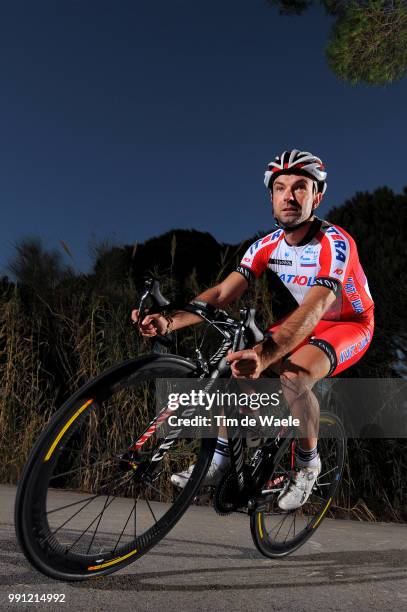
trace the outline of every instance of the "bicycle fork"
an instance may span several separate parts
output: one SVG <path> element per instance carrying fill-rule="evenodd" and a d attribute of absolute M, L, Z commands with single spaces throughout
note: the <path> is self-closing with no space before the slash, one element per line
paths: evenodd
<path fill-rule="evenodd" d="M 139 472 L 137 476 L 147 478 L 153 474 L 164 457 L 174 443 L 180 436 L 182 431 L 182 427 L 171 428 L 148 462 L 143 464 L 139 459 L 139 452 L 146 443 L 156 432 L 161 427 L 166 423 L 169 417 L 179 411 L 180 403 L 176 408 L 167 406 L 162 409 L 159 414 L 154 417 L 146 428 L 135 441 L 131 443 L 126 452 L 120 456 L 121 463 L 124 469 L 132 469 Z M 195 415 L 197 411 L 197 407 L 193 406 L 187 406 L 180 415 L 180 419 L 186 418 L 190 418 Z M 205 387 L 205 391 L 209 390 L 214 384 L 214 380 L 211 379 Z"/>

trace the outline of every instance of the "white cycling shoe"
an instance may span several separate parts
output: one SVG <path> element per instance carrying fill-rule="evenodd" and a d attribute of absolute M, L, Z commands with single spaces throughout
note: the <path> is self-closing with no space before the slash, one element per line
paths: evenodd
<path fill-rule="evenodd" d="M 223 466 L 221 467 L 212 461 L 210 465 L 207 473 L 202 484 L 204 486 L 216 486 L 220 481 L 225 472 L 229 467 L 229 461 Z M 177 473 L 172 474 L 171 479 L 172 484 L 179 488 L 184 488 L 186 485 L 190 477 L 195 466 L 195 464 L 191 464 L 187 470 Z"/>
<path fill-rule="evenodd" d="M 321 462 L 318 455 L 318 466 L 313 468 L 299 467 L 293 472 L 290 480 L 285 489 L 280 494 L 277 501 L 279 508 L 286 511 L 290 511 L 300 507 L 306 503 L 311 493 L 317 479 L 321 471 Z"/>

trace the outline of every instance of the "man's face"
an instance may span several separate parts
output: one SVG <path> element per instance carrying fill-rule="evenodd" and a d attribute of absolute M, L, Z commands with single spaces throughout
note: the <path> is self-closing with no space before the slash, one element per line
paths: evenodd
<path fill-rule="evenodd" d="M 274 216 L 284 225 L 288 227 L 293 227 L 304 221 L 310 217 L 311 213 L 319 204 L 322 198 L 322 194 L 316 192 L 314 181 L 310 178 L 298 175 L 280 175 L 274 180 L 272 192 L 272 200 L 274 212 Z"/>

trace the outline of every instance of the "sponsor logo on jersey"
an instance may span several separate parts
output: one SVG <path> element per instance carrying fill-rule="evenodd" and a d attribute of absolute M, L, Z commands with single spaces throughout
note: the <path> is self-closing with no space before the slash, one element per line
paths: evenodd
<path fill-rule="evenodd" d="M 317 263 L 317 256 L 311 257 L 302 255 L 300 259 L 300 263 L 301 267 L 316 267 Z"/>
<path fill-rule="evenodd" d="M 366 337 L 362 340 L 345 348 L 340 354 L 339 363 L 342 363 L 350 359 L 364 349 L 369 342 L 371 337 L 368 330 Z"/>
<path fill-rule="evenodd" d="M 335 274 L 339 275 L 343 274 L 343 270 L 339 268 L 336 268 L 334 271 Z"/>
<path fill-rule="evenodd" d="M 305 275 L 301 275 L 287 274 L 284 273 L 279 275 L 279 278 L 285 283 L 293 284 L 297 284 L 303 286 L 312 286 L 314 282 L 316 277 L 309 277 Z"/>
<path fill-rule="evenodd" d="M 254 275 L 252 271 L 247 268 L 243 266 L 239 265 L 236 269 L 236 272 L 238 272 L 244 276 L 249 282 L 254 278 Z"/>
<path fill-rule="evenodd" d="M 337 293 L 339 288 L 339 281 L 334 280 L 329 278 L 320 277 L 315 279 L 315 281 L 314 285 L 317 286 L 323 286 L 335 292 L 333 293 Z"/>
<path fill-rule="evenodd" d="M 318 251 L 312 246 L 307 246 L 303 251 L 303 253 L 300 258 L 300 267 L 316 267 L 318 259 Z"/>
<path fill-rule="evenodd" d="M 338 233 L 337 229 L 334 227 L 332 227 L 325 233 L 329 234 L 334 243 L 335 252 L 337 261 L 346 262 L 346 253 L 347 249 L 345 240 L 344 240 L 342 235 Z"/>
<path fill-rule="evenodd" d="M 348 298 L 351 303 L 353 310 L 357 313 L 363 313 L 364 309 L 362 301 L 359 294 L 356 289 L 353 277 L 348 277 L 344 287 Z"/>
<path fill-rule="evenodd" d="M 249 252 L 252 256 L 258 249 L 261 243 L 261 241 L 259 238 L 254 244 L 250 246 L 249 251 Z"/>
<path fill-rule="evenodd" d="M 304 254 L 311 255 L 316 255 L 316 250 L 314 246 L 306 246 L 304 250 Z"/>
<path fill-rule="evenodd" d="M 283 266 L 286 265 L 292 266 L 292 260 L 278 259 L 270 258 L 270 261 L 269 259 L 270 264 L 281 265 Z"/>
<path fill-rule="evenodd" d="M 271 235 L 271 240 L 275 240 L 275 239 L 279 238 L 283 230 L 281 229 L 279 230 L 278 230 Z"/>
<path fill-rule="evenodd" d="M 272 234 L 265 237 L 259 239 L 250 246 L 248 252 L 250 255 L 254 256 L 257 251 L 271 240 L 272 241 L 279 237 L 281 235 L 282 231 L 283 230 L 278 230 Z"/>

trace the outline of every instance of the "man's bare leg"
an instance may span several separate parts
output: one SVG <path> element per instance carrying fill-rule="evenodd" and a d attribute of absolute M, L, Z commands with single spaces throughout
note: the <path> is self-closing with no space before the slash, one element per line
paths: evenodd
<path fill-rule="evenodd" d="M 280 379 L 284 395 L 293 417 L 300 419 L 300 445 L 305 451 L 313 448 L 317 445 L 319 426 L 319 406 L 318 401 L 312 389 L 316 382 L 328 374 L 330 367 L 330 363 L 326 354 L 316 346 L 310 345 L 304 345 L 282 363 L 280 373 Z"/>

